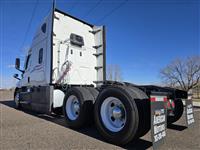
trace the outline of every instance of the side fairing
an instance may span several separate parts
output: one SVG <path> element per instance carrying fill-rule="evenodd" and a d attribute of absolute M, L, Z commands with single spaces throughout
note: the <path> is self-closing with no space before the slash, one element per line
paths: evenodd
<path fill-rule="evenodd" d="M 103 85 L 102 84 L 106 79 L 106 51 L 105 34 L 105 27 L 103 26 L 94 26 L 93 29 L 94 37 L 95 41 L 95 45 L 96 53 L 94 54 L 96 57 L 96 66 L 95 68 L 97 72 L 97 78 L 95 82 L 96 82 L 97 86 Z"/>

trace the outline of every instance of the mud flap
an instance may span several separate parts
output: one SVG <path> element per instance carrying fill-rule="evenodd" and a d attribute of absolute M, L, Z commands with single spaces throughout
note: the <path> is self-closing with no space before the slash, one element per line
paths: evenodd
<path fill-rule="evenodd" d="M 150 97 L 151 105 L 151 136 L 153 144 L 153 149 L 159 149 L 160 146 L 164 144 L 165 139 L 166 135 L 167 119 L 167 115 L 166 104 L 167 98 L 166 93 L 154 92 L 152 92 Z"/>
<path fill-rule="evenodd" d="M 188 128 L 193 126 L 195 122 L 194 115 L 193 105 L 192 100 L 192 95 L 188 94 L 188 99 L 185 100 L 185 110 L 186 120 L 186 124 Z"/>

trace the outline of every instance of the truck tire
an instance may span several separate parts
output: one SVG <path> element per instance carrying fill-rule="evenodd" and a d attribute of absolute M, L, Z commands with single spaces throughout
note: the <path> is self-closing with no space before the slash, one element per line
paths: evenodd
<path fill-rule="evenodd" d="M 137 107 L 135 103 L 135 101 L 132 95 L 130 90 L 125 86 L 120 86 L 113 85 L 108 87 L 107 87 L 101 91 L 97 98 L 96 103 L 95 101 L 94 112 L 95 116 L 94 117 L 97 129 L 98 129 L 100 133 L 108 142 L 113 143 L 117 145 L 123 145 L 129 142 L 133 139 L 136 134 L 138 126 L 139 119 Z"/>
<path fill-rule="evenodd" d="M 135 101 L 138 109 L 139 117 L 139 123 L 137 132 L 135 138 L 138 138 L 144 136 L 150 129 L 150 120 L 151 122 L 150 117 L 150 101 L 147 99 L 136 99 Z"/>
<path fill-rule="evenodd" d="M 93 87 L 85 87 L 86 89 L 90 91 L 90 92 L 93 97 L 94 103 L 96 99 L 99 93 L 100 92 Z"/>
<path fill-rule="evenodd" d="M 14 96 L 15 108 L 20 110 L 21 108 L 22 110 L 22 107 L 20 103 L 19 90 L 17 88 L 14 93 Z"/>
<path fill-rule="evenodd" d="M 92 96 L 88 90 L 86 88 L 82 87 L 73 87 L 69 89 L 66 94 L 65 97 L 63 105 L 63 114 L 65 118 L 66 124 L 69 126 L 67 127 L 76 128 L 74 129 L 80 128 L 90 123 L 93 118 L 91 111 L 93 110 L 93 101 Z"/>
<path fill-rule="evenodd" d="M 136 87 L 129 85 L 128 84 L 128 88 L 135 94 L 132 95 L 135 95 L 135 102 L 138 109 L 139 119 L 139 123 L 137 132 L 135 138 L 138 138 L 144 136 L 150 129 L 150 102 L 148 96 L 142 91 Z"/>
<path fill-rule="evenodd" d="M 174 105 L 175 103 L 174 111 L 173 109 L 174 116 L 169 116 L 168 114 L 167 119 L 167 123 L 170 124 L 171 124 L 179 120 L 181 117 L 183 113 L 184 109 L 183 103 L 181 99 L 177 99 L 175 100 L 174 101 Z"/>

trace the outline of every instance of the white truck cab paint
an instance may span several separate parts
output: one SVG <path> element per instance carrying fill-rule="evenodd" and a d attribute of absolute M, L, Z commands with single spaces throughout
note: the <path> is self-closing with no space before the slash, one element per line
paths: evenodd
<path fill-rule="evenodd" d="M 104 27 L 98 27 L 94 26 L 76 18 L 56 9 L 47 16 L 38 28 L 34 37 L 32 43 L 25 60 L 23 76 L 21 80 L 17 84 L 17 88 L 26 87 L 36 87 L 54 85 L 62 86 L 63 85 L 91 85 L 96 87 L 101 84 L 105 79 L 105 65 L 104 54 L 105 50 L 104 35 Z M 55 89 L 52 96 L 53 104 L 52 103 L 53 108 L 60 107 L 63 102 L 64 97 L 61 90 Z"/>
<path fill-rule="evenodd" d="M 98 82 L 99 83 L 105 80 L 105 62 L 103 53 L 105 48 L 104 45 L 103 33 L 104 27 L 96 27 L 64 13 L 55 9 L 52 20 L 52 14 L 45 18 L 43 22 L 39 27 L 33 39 L 33 41 L 25 61 L 23 78 L 19 82 L 18 86 L 40 86 L 52 84 L 59 84 L 82 85 L 92 85 L 96 86 Z M 78 40 L 82 40 L 82 45 L 77 44 Z"/>

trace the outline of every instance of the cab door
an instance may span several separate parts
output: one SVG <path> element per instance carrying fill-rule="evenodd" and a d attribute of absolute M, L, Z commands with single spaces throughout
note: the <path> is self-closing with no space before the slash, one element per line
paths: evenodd
<path fill-rule="evenodd" d="M 29 72 L 28 76 L 29 80 L 28 80 L 30 84 L 36 86 L 45 84 L 45 63 L 46 57 L 45 59 L 46 47 L 46 40 L 44 40 L 34 46 L 32 50 L 31 60 L 31 64 Z"/>
<path fill-rule="evenodd" d="M 32 50 L 29 50 L 28 56 L 26 57 L 24 65 L 24 72 L 23 77 L 21 81 L 21 85 L 24 86 L 28 86 L 30 81 L 30 77 L 31 63 L 32 59 L 31 61 L 32 57 L 31 59 L 31 52 L 30 51 Z"/>

